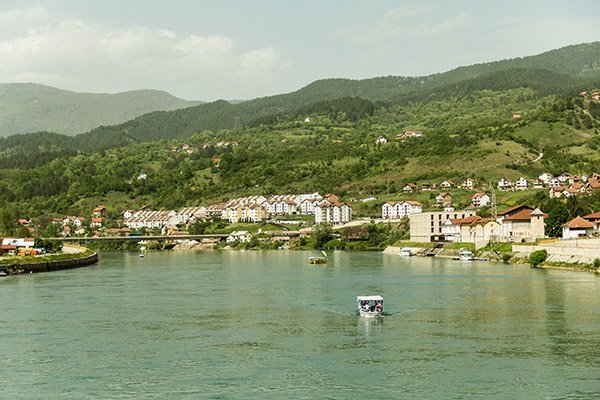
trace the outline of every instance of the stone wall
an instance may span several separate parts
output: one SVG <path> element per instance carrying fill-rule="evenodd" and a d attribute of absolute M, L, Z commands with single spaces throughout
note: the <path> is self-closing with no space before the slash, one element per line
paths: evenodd
<path fill-rule="evenodd" d="M 534 246 L 528 245 L 513 244 L 513 251 L 517 257 L 527 257 L 533 252 L 539 250 L 546 250 L 548 253 L 548 261 L 578 263 L 592 263 L 596 258 L 600 258 L 600 238 L 587 238 L 585 239 L 577 239 L 559 240 L 552 242 L 541 242 Z"/>

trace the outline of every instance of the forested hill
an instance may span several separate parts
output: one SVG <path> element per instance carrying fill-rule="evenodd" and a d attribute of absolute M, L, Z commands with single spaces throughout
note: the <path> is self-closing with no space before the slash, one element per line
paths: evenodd
<path fill-rule="evenodd" d="M 467 96 L 482 90 L 506 90 L 520 87 L 533 89 L 538 96 L 570 97 L 585 89 L 600 87 L 600 41 L 594 43 L 575 45 L 533 56 L 457 68 L 449 72 L 423 77 L 383 77 L 361 80 L 339 79 L 327 79 L 314 82 L 295 92 L 260 98 L 235 104 L 223 100 L 168 112 L 163 111 L 150 113 L 119 125 L 99 127 L 87 133 L 78 135 L 72 140 L 60 140 L 62 150 L 96 151 L 135 143 L 184 137 L 205 130 L 232 129 L 272 122 L 282 118 L 302 118 L 307 111 L 318 112 L 316 104 L 326 108 L 356 106 L 356 102 L 340 101 L 341 98 L 359 98 L 371 102 L 382 102 L 387 105 L 437 101 L 462 96 Z M 43 134 L 31 136 L 10 138 L 0 142 L 0 153 L 27 142 L 34 146 Z M 366 108 L 376 108 L 373 103 Z"/>
<path fill-rule="evenodd" d="M 112 125 L 124 122 L 153 111 L 162 110 L 173 110 L 197 105 L 201 102 L 186 101 L 173 96 L 163 91 L 151 90 L 141 90 L 129 91 L 113 94 L 72 92 L 38 84 L 26 83 L 1 83 L 0 88 L 0 137 L 21 133 L 43 131 L 50 131 L 70 135 L 88 131 L 102 125 Z"/>

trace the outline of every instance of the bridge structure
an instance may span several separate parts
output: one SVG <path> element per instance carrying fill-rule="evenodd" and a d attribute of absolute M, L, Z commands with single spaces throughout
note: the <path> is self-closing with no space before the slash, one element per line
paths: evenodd
<path fill-rule="evenodd" d="M 59 240 L 63 242 L 77 242 L 81 243 L 92 242 L 100 242 L 117 241 L 121 242 L 130 241 L 164 241 L 187 240 L 195 240 L 200 241 L 208 239 L 216 239 L 220 241 L 225 240 L 230 234 L 186 234 L 184 235 L 144 235 L 140 236 L 136 235 L 122 236 L 104 236 L 100 237 L 84 236 L 50 238 L 54 240 Z"/>

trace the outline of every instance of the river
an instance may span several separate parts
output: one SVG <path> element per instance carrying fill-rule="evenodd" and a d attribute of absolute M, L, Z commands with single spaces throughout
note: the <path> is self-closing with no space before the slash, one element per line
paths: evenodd
<path fill-rule="evenodd" d="M 201 252 L 150 252 L 142 259 L 136 253 L 104 252 L 98 265 L 72 270 L 1 278 L 0 283 L 0 365 L 3 399 L 310 399 L 472 399 L 579 399 L 600 398 L 600 276 L 581 272 L 533 270 L 526 266 L 415 257 L 407 258 L 371 252 L 332 252 L 327 265 L 308 266 L 307 257 L 320 252 L 280 251 L 209 251 Z M 373 320 L 363 319 L 356 314 L 355 295 L 382 294 L 386 316 Z"/>

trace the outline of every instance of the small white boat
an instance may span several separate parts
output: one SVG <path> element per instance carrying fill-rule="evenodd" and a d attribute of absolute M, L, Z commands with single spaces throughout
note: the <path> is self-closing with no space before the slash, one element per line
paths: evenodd
<path fill-rule="evenodd" d="M 465 249 L 460 249 L 459 258 L 459 260 L 464 261 L 471 261 L 474 259 L 472 251 Z"/>
<path fill-rule="evenodd" d="M 411 250 L 412 249 L 404 247 L 406 248 L 401 248 L 400 252 L 400 256 L 407 257 L 411 256 L 413 255 Z"/>
<path fill-rule="evenodd" d="M 328 262 L 327 255 L 324 251 L 322 251 L 323 257 L 309 257 L 308 259 L 308 263 L 313 265 L 318 264 L 325 264 Z"/>
<path fill-rule="evenodd" d="M 365 317 L 374 317 L 379 316 L 383 314 L 383 298 L 378 295 L 374 295 L 370 296 L 357 296 L 357 306 L 360 316 Z"/>

